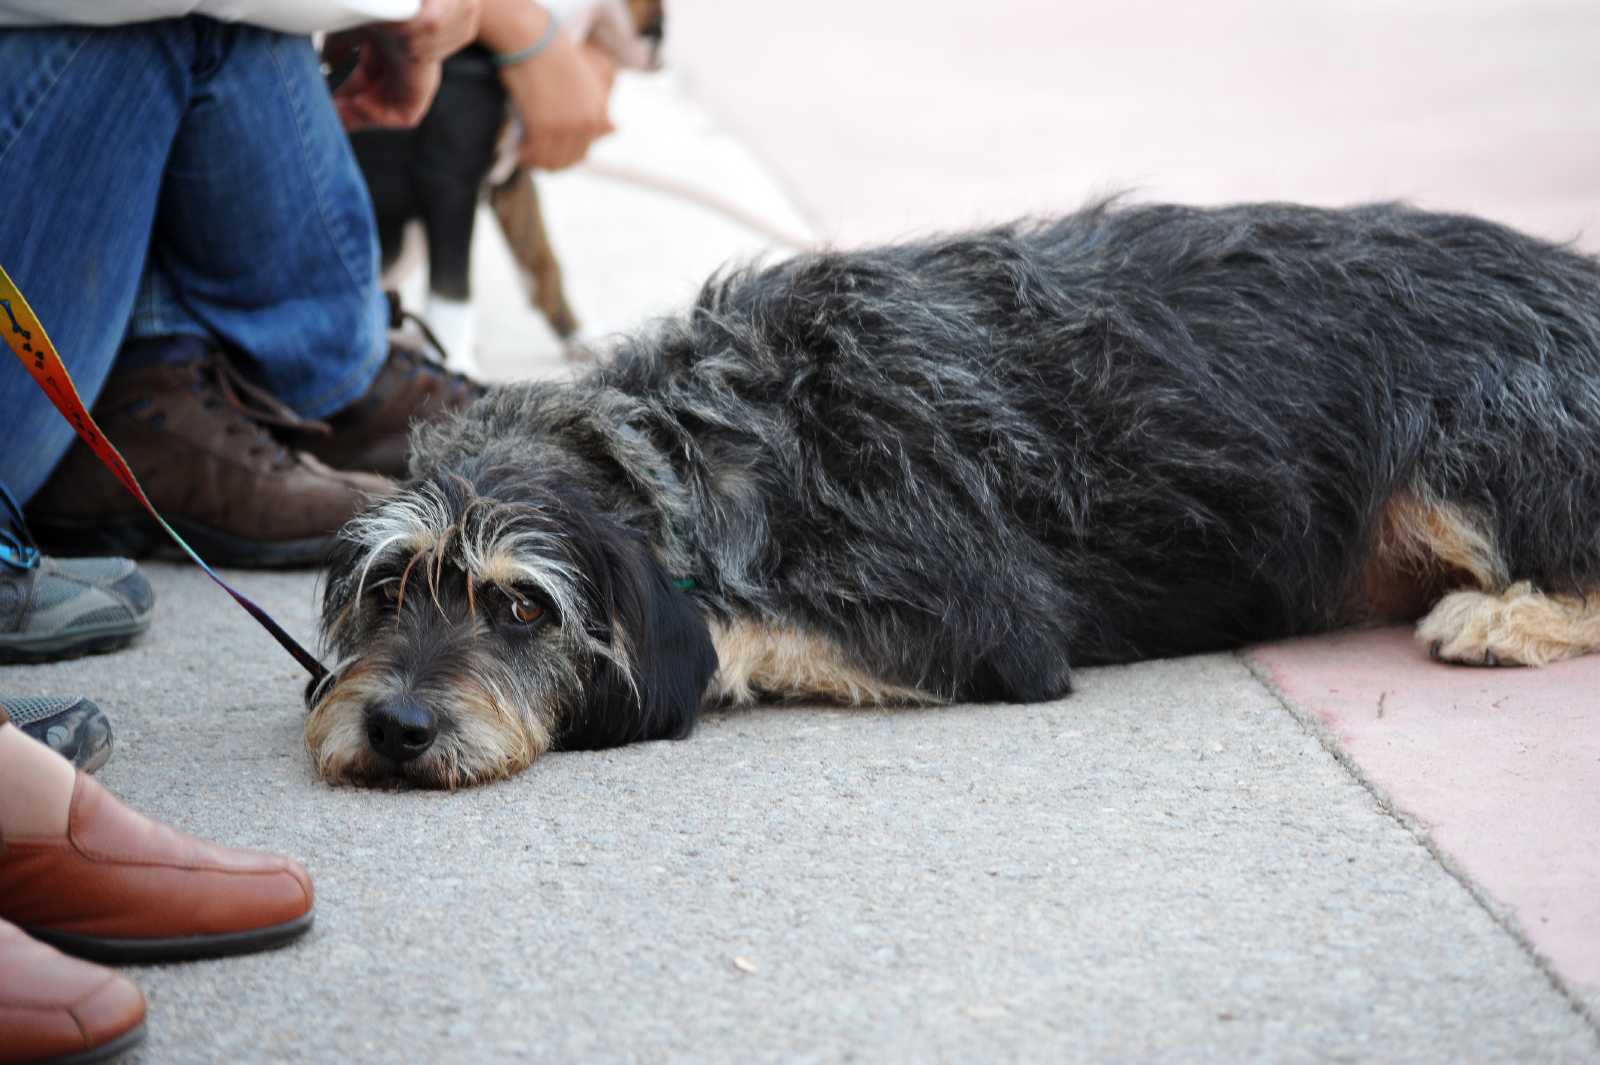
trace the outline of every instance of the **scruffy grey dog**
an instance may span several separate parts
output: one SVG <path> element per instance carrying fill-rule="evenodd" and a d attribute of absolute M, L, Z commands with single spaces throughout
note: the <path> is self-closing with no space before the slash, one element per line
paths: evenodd
<path fill-rule="evenodd" d="M 500 387 L 458 418 L 415 434 L 411 483 L 346 528 L 326 585 L 323 622 L 336 661 L 329 681 L 309 693 L 308 741 L 317 767 L 331 781 L 399 780 L 450 787 L 508 776 L 550 748 L 590 748 L 687 734 L 703 704 L 789 696 L 856 703 L 1049 700 L 1069 692 L 1072 666 L 1205 651 L 1339 626 L 1424 615 L 1419 636 L 1437 657 L 1456 662 L 1536 665 L 1600 647 L 1600 268 L 1596 261 L 1480 220 L 1382 205 L 1341 211 L 1268 204 L 1217 209 L 1101 204 L 1068 217 L 865 251 L 817 254 L 712 280 L 686 317 L 655 326 L 577 383 Z"/>

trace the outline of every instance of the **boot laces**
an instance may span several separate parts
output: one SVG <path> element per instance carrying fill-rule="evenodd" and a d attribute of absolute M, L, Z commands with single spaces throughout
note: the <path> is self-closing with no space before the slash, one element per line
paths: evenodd
<path fill-rule="evenodd" d="M 199 381 L 195 390 L 213 393 L 202 400 L 211 409 L 226 406 L 238 416 L 225 430 L 229 436 L 248 432 L 253 438 L 248 450 L 251 455 L 268 454 L 274 466 L 280 467 L 294 463 L 292 452 L 269 430 L 274 429 L 328 435 L 333 431 L 327 423 L 301 417 L 270 392 L 246 379 L 226 357 L 219 354 L 197 366 Z"/>

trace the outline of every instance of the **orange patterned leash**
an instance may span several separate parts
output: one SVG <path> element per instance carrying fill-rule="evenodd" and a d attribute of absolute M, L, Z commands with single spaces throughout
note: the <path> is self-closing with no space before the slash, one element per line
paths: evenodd
<path fill-rule="evenodd" d="M 9 347 L 64 418 L 68 420 L 85 443 L 188 556 L 262 626 L 319 683 L 326 675 L 326 670 L 314 656 L 291 637 L 267 612 L 229 585 L 180 537 L 156 510 L 119 452 L 107 439 L 84 406 L 74 384 L 41 323 L 8 274 L 0 266 L 0 308 L 6 319 L 0 326 Z"/>

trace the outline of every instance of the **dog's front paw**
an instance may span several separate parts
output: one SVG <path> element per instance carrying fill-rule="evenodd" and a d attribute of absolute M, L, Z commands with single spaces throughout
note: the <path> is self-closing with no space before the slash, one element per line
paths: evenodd
<path fill-rule="evenodd" d="M 1435 660 L 1478 666 L 1539 666 L 1585 652 L 1582 639 L 1575 639 L 1574 620 L 1568 603 L 1536 592 L 1529 582 L 1520 582 L 1497 594 L 1474 591 L 1459 591 L 1443 597 L 1417 626 L 1416 637 Z"/>

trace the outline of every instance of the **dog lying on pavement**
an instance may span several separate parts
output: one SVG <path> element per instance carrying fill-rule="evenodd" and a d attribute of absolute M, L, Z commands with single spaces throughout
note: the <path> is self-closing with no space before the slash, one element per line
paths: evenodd
<path fill-rule="evenodd" d="M 322 624 L 335 661 L 328 681 L 308 693 L 308 741 L 316 768 L 331 781 L 458 786 L 506 777 L 551 748 L 591 748 L 686 735 L 704 705 L 780 697 L 870 704 L 1053 700 L 1070 691 L 1073 666 L 1202 652 L 1345 626 L 1418 618 L 1422 645 L 1451 663 L 1537 665 L 1600 648 L 1600 263 L 1485 221 L 1384 205 L 1339 211 L 1271 204 L 1210 209 L 1104 203 L 1063 218 L 862 251 L 811 254 L 712 280 L 688 314 L 623 343 L 610 362 L 575 382 L 502 386 L 460 416 L 415 432 L 409 485 L 346 527 L 325 584 Z"/>

